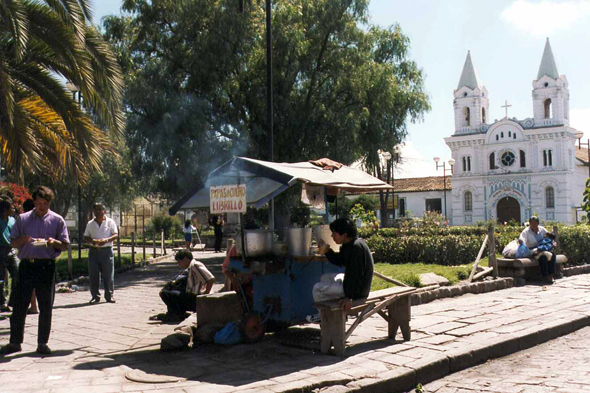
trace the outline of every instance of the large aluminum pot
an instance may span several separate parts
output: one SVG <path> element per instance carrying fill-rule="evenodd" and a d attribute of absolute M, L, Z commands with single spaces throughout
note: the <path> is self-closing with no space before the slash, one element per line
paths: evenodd
<path fill-rule="evenodd" d="M 261 229 L 244 230 L 244 237 L 246 245 L 246 257 L 254 257 L 267 256 L 273 254 L 274 231 Z M 241 243 L 241 236 L 238 236 L 238 243 L 237 248 L 240 255 L 242 250 Z"/>
<path fill-rule="evenodd" d="M 287 241 L 289 249 L 289 254 L 293 256 L 309 256 L 310 254 L 312 232 L 312 228 L 290 228 L 285 230 L 285 237 Z"/>
<path fill-rule="evenodd" d="M 335 242 L 332 237 L 332 232 L 330 229 L 329 225 L 318 225 L 313 228 L 313 233 L 316 239 L 316 241 L 320 246 L 320 243 L 328 244 L 333 251 L 338 252 L 340 249 L 340 245 Z"/>

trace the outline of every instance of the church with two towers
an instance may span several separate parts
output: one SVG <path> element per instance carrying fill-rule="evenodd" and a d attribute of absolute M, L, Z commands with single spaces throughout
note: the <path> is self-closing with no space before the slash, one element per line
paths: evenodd
<path fill-rule="evenodd" d="M 537 76 L 532 84 L 533 116 L 525 119 L 507 118 L 493 122 L 489 119 L 489 101 L 488 90 L 478 80 L 470 53 L 467 56 L 458 86 L 454 93 L 455 133 L 445 139 L 455 161 L 452 179 L 448 214 L 451 225 L 470 225 L 480 221 L 488 220 L 525 222 L 532 214 L 538 214 L 541 220 L 553 220 L 571 224 L 576 222 L 588 173 L 587 149 L 580 150 L 575 142 L 583 134 L 569 125 L 569 98 L 568 81 L 565 75 L 559 75 L 548 38 Z"/>

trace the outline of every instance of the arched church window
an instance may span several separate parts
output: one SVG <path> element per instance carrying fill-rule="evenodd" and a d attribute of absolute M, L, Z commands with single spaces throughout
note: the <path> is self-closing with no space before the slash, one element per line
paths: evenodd
<path fill-rule="evenodd" d="M 482 123 L 486 123 L 486 113 L 485 108 L 482 108 Z"/>
<path fill-rule="evenodd" d="M 464 107 L 463 110 L 464 117 L 466 126 L 470 126 L 470 109 L 468 107 Z"/>
<path fill-rule="evenodd" d="M 514 153 L 508 151 L 504 153 L 503 152 L 501 159 L 502 164 L 505 166 L 511 166 L 513 165 L 515 161 L 515 157 Z"/>
<path fill-rule="evenodd" d="M 472 194 L 470 191 L 466 191 L 464 195 L 464 210 L 467 211 L 472 211 Z"/>
<path fill-rule="evenodd" d="M 501 132 L 501 138 L 504 138 L 504 134 L 505 133 Z"/>
<path fill-rule="evenodd" d="M 547 150 L 543 150 L 543 166 L 547 166 Z"/>
<path fill-rule="evenodd" d="M 497 133 L 496 135 L 496 141 L 500 140 L 499 139 L 499 135 Z"/>
<path fill-rule="evenodd" d="M 550 119 L 551 117 L 551 107 L 552 103 L 551 99 L 546 99 L 544 102 L 544 118 L 546 119 Z"/>
<path fill-rule="evenodd" d="M 548 166 L 552 166 L 552 150 L 548 150 Z"/>
<path fill-rule="evenodd" d="M 510 130 L 508 133 L 508 137 L 512 137 L 512 134 Z"/>
<path fill-rule="evenodd" d="M 555 206 L 554 188 L 550 186 L 545 189 L 546 205 L 547 208 L 554 208 Z"/>
<path fill-rule="evenodd" d="M 462 166 L 463 172 L 466 172 L 467 170 L 466 157 L 463 157 L 462 159 L 462 163 L 463 165 Z"/>
<path fill-rule="evenodd" d="M 513 135 L 513 139 L 516 139 L 517 136 L 515 132 Z"/>
<path fill-rule="evenodd" d="M 520 151 L 520 166 L 521 168 L 525 168 L 526 166 L 526 155 L 525 151 L 521 150 Z"/>
<path fill-rule="evenodd" d="M 470 156 L 467 156 L 467 171 L 471 171 L 471 163 Z"/>
<path fill-rule="evenodd" d="M 489 157 L 489 164 L 490 170 L 492 170 L 497 169 L 497 168 L 495 164 L 495 153 L 491 153 Z"/>

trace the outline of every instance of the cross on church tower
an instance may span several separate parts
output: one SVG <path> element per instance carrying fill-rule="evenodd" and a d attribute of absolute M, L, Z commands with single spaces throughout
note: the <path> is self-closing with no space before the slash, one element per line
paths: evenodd
<path fill-rule="evenodd" d="M 505 118 L 508 118 L 508 108 L 512 106 L 507 103 L 507 100 L 505 100 L 505 105 L 500 107 L 505 108 L 506 113 Z"/>

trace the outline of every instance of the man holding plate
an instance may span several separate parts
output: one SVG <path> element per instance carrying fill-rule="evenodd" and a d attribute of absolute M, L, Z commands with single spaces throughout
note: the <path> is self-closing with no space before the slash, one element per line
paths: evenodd
<path fill-rule="evenodd" d="M 19 271 L 19 278 L 15 290 L 14 308 L 10 320 L 11 329 L 10 334 L 10 343 L 0 348 L 0 353 L 4 355 L 21 351 L 21 345 L 23 341 L 26 315 L 32 292 L 36 291 L 40 313 L 39 317 L 37 353 L 50 355 L 51 351 L 47 344 L 51 329 L 52 311 L 55 292 L 55 261 L 62 251 L 66 250 L 69 243 L 69 237 L 65 220 L 59 215 L 49 209 L 51 203 L 54 199 L 54 194 L 52 190 L 40 185 L 32 194 L 35 208 L 31 211 L 20 215 L 10 233 L 10 246 L 18 249 L 18 256 L 20 260 Z"/>

